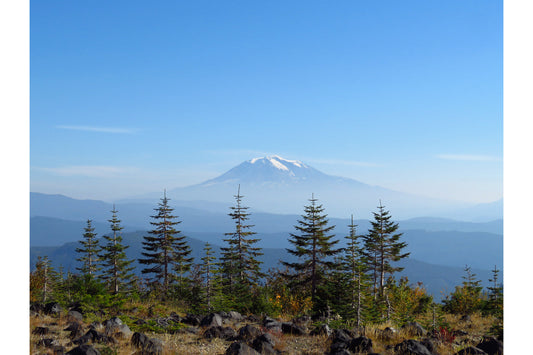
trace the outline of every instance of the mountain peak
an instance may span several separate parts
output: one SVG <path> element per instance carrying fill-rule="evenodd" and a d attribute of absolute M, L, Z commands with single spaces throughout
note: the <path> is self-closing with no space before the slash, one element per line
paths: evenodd
<path fill-rule="evenodd" d="M 280 170 L 290 172 L 292 168 L 296 167 L 297 168 L 309 168 L 300 161 L 296 160 L 288 160 L 276 155 L 272 156 L 268 156 L 264 157 L 254 158 L 248 161 L 251 164 L 262 164 L 271 165 Z"/>

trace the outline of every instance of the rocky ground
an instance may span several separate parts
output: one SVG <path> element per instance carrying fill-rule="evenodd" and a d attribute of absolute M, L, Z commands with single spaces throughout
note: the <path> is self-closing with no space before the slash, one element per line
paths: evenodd
<path fill-rule="evenodd" d="M 364 354 L 411 354 L 415 355 L 446 354 L 503 354 L 503 343 L 496 338 L 484 336 L 490 327 L 490 321 L 476 316 L 451 319 L 454 331 L 427 332 L 420 324 L 414 322 L 398 330 L 387 324 L 360 329 L 333 329 L 324 323 L 303 316 L 289 321 L 251 315 L 244 316 L 236 312 L 223 312 L 204 315 L 180 315 L 174 312 L 164 316 L 129 315 L 107 316 L 103 314 L 83 314 L 81 307 L 75 305 L 66 311 L 53 302 L 46 305 L 33 305 L 30 312 L 30 354 L 216 354 L 333 354 L 337 355 Z"/>

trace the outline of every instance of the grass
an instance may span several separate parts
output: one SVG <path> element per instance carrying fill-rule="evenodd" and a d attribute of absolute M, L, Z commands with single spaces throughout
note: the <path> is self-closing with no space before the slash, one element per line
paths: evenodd
<path fill-rule="evenodd" d="M 167 316 L 173 311 L 181 315 L 178 310 L 171 307 L 163 306 L 149 308 L 141 304 L 130 304 L 127 311 L 129 315 L 117 314 L 121 320 L 129 326 L 132 331 L 140 331 L 151 337 L 162 340 L 164 345 L 163 354 L 223 354 L 232 342 L 217 338 L 211 339 L 203 339 L 202 330 L 197 334 L 182 332 L 168 333 L 169 329 L 165 329 L 148 320 L 146 325 L 137 325 L 133 323 L 135 319 L 140 318 L 146 319 Z M 487 334 L 496 319 L 478 314 L 471 315 L 470 320 L 466 322 L 462 321 L 460 316 L 447 314 L 444 320 L 451 330 L 463 330 L 469 334 L 455 337 L 452 342 L 447 341 L 435 342 L 436 352 L 442 355 L 454 354 L 463 348 L 476 345 Z M 68 351 L 74 347 L 68 338 L 69 332 L 63 330 L 68 326 L 67 317 L 36 316 L 30 319 L 30 354 L 39 354 L 50 353 L 50 349 L 37 345 L 38 341 L 45 338 L 53 338 Z M 289 354 L 312 355 L 325 354 L 329 349 L 331 342 L 326 336 L 295 336 L 283 334 L 272 334 L 276 340 L 275 349 Z M 366 326 L 363 335 L 372 339 L 374 351 L 385 355 L 393 355 L 393 350 L 387 348 L 409 339 L 421 340 L 404 329 L 398 329 L 392 322 L 383 324 Z M 117 344 L 108 345 L 100 344 L 92 344 L 103 354 L 129 355 L 137 350 L 129 344 L 131 339 L 117 339 Z M 89 314 L 84 321 L 83 333 L 87 332 L 89 323 L 96 321 L 102 322 L 115 314 L 107 314 L 104 318 Z M 31 333 L 37 327 L 48 327 L 52 333 L 45 335 L 35 335 Z M 384 339 L 381 334 L 386 327 L 391 327 L 398 330 L 389 337 Z M 231 325 L 227 324 L 236 330 L 250 322 L 242 322 Z M 186 326 L 178 323 L 172 326 L 176 332 Z"/>

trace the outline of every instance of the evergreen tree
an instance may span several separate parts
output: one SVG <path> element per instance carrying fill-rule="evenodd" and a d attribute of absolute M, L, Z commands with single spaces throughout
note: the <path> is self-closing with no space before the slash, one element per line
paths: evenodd
<path fill-rule="evenodd" d="M 378 213 L 374 212 L 374 221 L 371 221 L 372 228 L 364 238 L 364 245 L 363 254 L 366 260 L 367 266 L 367 270 L 370 271 L 374 286 L 373 291 L 375 300 L 378 296 L 383 297 L 384 293 L 386 278 L 387 274 L 391 275 L 396 272 L 403 271 L 402 267 L 395 267 L 391 264 L 409 256 L 411 253 L 402 253 L 402 250 L 408 245 L 404 242 L 400 242 L 401 233 L 396 233 L 399 227 L 398 223 L 394 223 L 389 215 L 389 211 L 385 211 L 385 207 L 381 205 L 381 200 L 378 209 Z"/>
<path fill-rule="evenodd" d="M 83 246 L 80 248 L 76 248 L 76 252 L 81 254 L 81 257 L 75 260 L 82 262 L 82 266 L 76 269 L 81 271 L 83 274 L 87 274 L 93 276 L 100 270 L 98 263 L 98 253 L 100 252 L 100 248 L 98 240 L 96 238 L 97 233 L 94 233 L 94 229 L 92 226 L 92 220 L 87 220 L 87 225 L 84 229 L 85 233 L 83 235 L 84 240 L 81 240 L 79 243 Z"/>
<path fill-rule="evenodd" d="M 205 301 L 207 310 L 210 311 L 213 309 L 212 302 L 214 287 L 214 279 L 213 275 L 216 271 L 216 263 L 213 262 L 217 259 L 214 255 L 210 244 L 206 242 L 204 249 L 205 256 L 201 259 L 203 263 L 202 266 L 202 271 L 204 276 L 205 284 Z"/>
<path fill-rule="evenodd" d="M 297 256 L 300 261 L 294 262 L 282 262 L 290 271 L 282 273 L 289 282 L 293 292 L 299 289 L 306 295 L 310 296 L 315 311 L 324 311 L 327 306 L 328 294 L 321 293 L 326 285 L 328 273 L 339 268 L 339 265 L 334 261 L 334 257 L 342 250 L 333 248 L 338 241 L 333 239 L 334 235 L 329 234 L 335 226 L 328 226 L 328 220 L 322 205 L 317 205 L 317 200 L 313 195 L 310 201 L 310 205 L 304 207 L 305 214 L 295 227 L 299 234 L 290 234 L 289 242 L 293 245 L 293 249 L 286 249 L 291 254 Z"/>
<path fill-rule="evenodd" d="M 257 258 L 263 254 L 260 248 L 254 246 L 260 239 L 250 238 L 257 233 L 250 230 L 254 225 L 247 225 L 246 222 L 249 218 L 248 207 L 241 206 L 241 201 L 244 196 L 240 195 L 240 184 L 235 197 L 237 205 L 230 207 L 231 211 L 228 215 L 232 218 L 235 223 L 235 232 L 225 233 L 228 238 L 223 240 L 227 243 L 227 247 L 221 247 L 221 271 L 225 280 L 225 284 L 228 295 L 233 297 L 237 305 L 242 306 L 251 302 L 251 291 L 258 286 L 260 278 L 264 276 L 260 269 L 260 262 Z"/>
<path fill-rule="evenodd" d="M 133 274 L 132 273 L 134 267 L 130 266 L 133 261 L 127 259 L 125 251 L 129 246 L 123 245 L 120 231 L 124 228 L 120 226 L 120 221 L 117 216 L 117 212 L 113 204 L 112 217 L 109 221 L 111 225 L 112 236 L 102 236 L 108 243 L 102 247 L 102 254 L 100 254 L 100 258 L 104 270 L 100 277 L 108 282 L 108 286 L 113 294 L 117 294 L 122 291 L 124 291 L 131 286 Z"/>
<path fill-rule="evenodd" d="M 481 285 L 481 281 L 476 278 L 476 274 L 473 273 L 470 267 L 466 265 L 464 270 L 466 274 L 463 278 L 462 286 L 456 286 L 455 291 L 443 301 L 444 305 L 444 309 L 448 312 L 456 314 L 463 314 L 467 315 L 472 313 L 480 308 L 482 303 L 481 294 L 483 288 Z"/>
<path fill-rule="evenodd" d="M 349 229 L 349 235 L 345 237 L 347 240 L 347 246 L 344 250 L 344 255 L 342 259 L 342 264 L 348 278 L 347 287 L 349 294 L 349 300 L 350 310 L 347 312 L 350 317 L 355 319 L 357 328 L 361 326 L 364 318 L 364 311 L 368 286 L 368 277 L 365 272 L 365 261 L 362 253 L 362 249 L 360 245 L 360 240 L 364 237 L 361 235 L 357 235 L 356 230 L 357 225 L 354 222 L 353 216 L 352 214 Z"/>
<path fill-rule="evenodd" d="M 190 270 L 190 259 L 188 257 L 190 250 L 183 237 L 178 235 L 182 233 L 174 228 L 182 221 L 176 221 L 177 216 L 171 215 L 174 209 L 169 206 L 165 190 L 164 195 L 158 207 L 154 209 L 158 214 L 150 217 L 155 220 L 149 223 L 155 228 L 147 233 L 151 234 L 144 237 L 143 246 L 144 252 L 140 253 L 146 258 L 138 260 L 140 263 L 148 266 L 140 271 L 144 274 L 154 274 L 150 281 L 153 286 L 161 286 L 164 293 L 167 294 L 171 283 L 175 277 L 172 271 L 177 269 L 182 273 Z"/>
<path fill-rule="evenodd" d="M 61 281 L 57 273 L 51 265 L 47 256 L 39 256 L 37 261 L 35 270 L 30 275 L 30 300 L 44 303 L 52 299 L 57 287 Z"/>

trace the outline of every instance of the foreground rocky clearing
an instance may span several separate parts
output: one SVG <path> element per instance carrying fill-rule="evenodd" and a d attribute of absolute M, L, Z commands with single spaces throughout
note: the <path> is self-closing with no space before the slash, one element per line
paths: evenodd
<path fill-rule="evenodd" d="M 56 302 L 45 305 L 33 305 L 30 314 L 30 354 L 226 354 L 345 354 L 412 354 L 416 355 L 443 354 L 503 354 L 503 343 L 496 338 L 487 336 L 492 320 L 476 315 L 465 317 L 449 316 L 453 331 L 443 330 L 429 332 L 415 321 L 397 330 L 389 324 L 370 326 L 359 329 L 344 326 L 336 327 L 336 321 L 313 320 L 306 316 L 290 320 L 276 319 L 254 315 L 244 316 L 236 312 L 222 312 L 205 315 L 184 315 L 173 312 L 169 314 L 149 317 L 144 314 L 130 314 L 110 315 L 89 313 L 84 315 L 81 308 L 74 306 L 65 311 Z"/>

